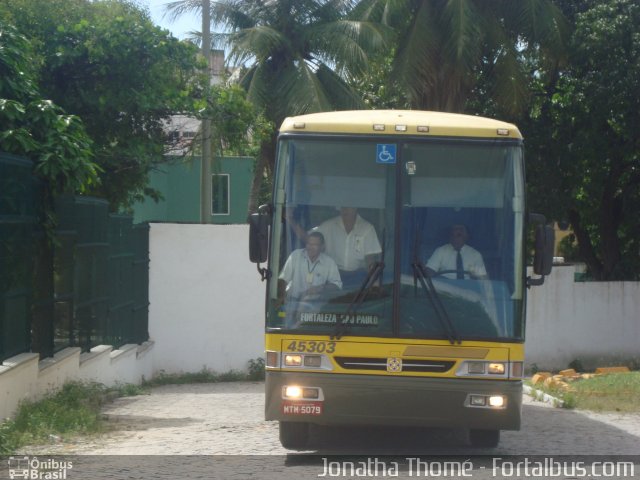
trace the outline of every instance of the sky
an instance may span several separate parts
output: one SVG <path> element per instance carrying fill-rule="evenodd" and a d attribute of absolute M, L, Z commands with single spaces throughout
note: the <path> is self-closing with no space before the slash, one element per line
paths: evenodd
<path fill-rule="evenodd" d="M 165 5 L 173 0 L 137 0 L 138 4 L 144 7 L 148 7 L 153 21 L 160 26 L 171 31 L 174 36 L 180 39 L 185 39 L 188 31 L 201 31 L 201 20 L 196 14 L 186 15 L 181 17 L 172 23 L 167 17 L 163 18 L 165 11 Z"/>

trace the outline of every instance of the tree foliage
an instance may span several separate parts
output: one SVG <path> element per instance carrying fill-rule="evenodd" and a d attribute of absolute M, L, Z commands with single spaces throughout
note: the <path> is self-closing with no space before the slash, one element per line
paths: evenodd
<path fill-rule="evenodd" d="M 267 120 L 278 127 L 286 116 L 329 110 L 359 108 L 364 106 L 361 96 L 350 85 L 347 80 L 366 71 L 370 53 L 387 47 L 384 26 L 371 22 L 352 20 L 347 15 L 351 10 L 353 2 L 348 0 L 280 0 L 276 2 L 266 2 L 259 0 L 222 0 L 211 3 L 211 19 L 214 24 L 223 28 L 225 32 L 212 35 L 214 46 L 229 48 L 231 62 L 245 67 L 239 83 L 247 92 L 249 100 L 263 112 Z M 275 157 L 275 135 L 261 143 L 249 201 L 249 212 L 255 212 L 264 173 L 272 170 Z M 201 13 L 202 5 L 201 0 L 179 0 L 168 4 L 168 9 L 174 17 L 189 12 Z"/>
<path fill-rule="evenodd" d="M 396 33 L 396 45 L 391 73 L 413 108 L 454 112 L 464 112 L 481 76 L 489 77 L 488 88 L 482 93 L 491 98 L 511 115 L 521 112 L 526 104 L 528 73 L 521 61 L 523 50 L 535 49 L 552 59 L 561 56 L 564 50 L 564 23 L 560 10 L 549 0 L 362 0 L 355 11 L 360 18 L 378 21 L 393 28 Z"/>
<path fill-rule="evenodd" d="M 353 3 L 349 0 L 282 0 L 275 2 L 265 2 L 257 0 L 224 0 L 211 3 L 212 23 L 224 28 L 225 33 L 213 34 L 214 46 L 229 48 L 231 62 L 245 67 L 239 83 L 247 90 L 249 100 L 265 111 L 265 115 L 278 126 L 286 116 L 327 110 L 362 106 L 361 97 L 344 81 L 367 70 L 370 53 L 386 47 L 383 28 L 375 23 L 351 20 L 347 16 Z M 178 0 L 167 5 L 174 17 L 189 12 L 201 12 L 201 0 Z"/>
<path fill-rule="evenodd" d="M 205 108 L 201 109 L 197 115 L 201 118 L 207 117 L 212 120 L 213 138 L 214 147 L 212 151 L 217 155 L 241 155 L 256 156 L 259 152 L 259 146 L 262 141 L 270 139 L 274 131 L 273 126 L 262 114 L 255 105 L 248 101 L 246 93 L 239 85 L 230 85 L 226 86 L 216 85 L 211 87 L 209 91 L 205 96 Z"/>
<path fill-rule="evenodd" d="M 539 95 L 531 110 L 531 117 L 524 125 L 529 141 L 529 159 L 532 203 L 553 218 L 569 220 L 576 237 L 579 257 L 586 262 L 593 277 L 600 280 L 640 278 L 640 223 L 638 215 L 640 208 L 640 94 L 640 4 L 631 0 L 584 1 L 561 4 L 575 26 L 570 46 L 567 67 L 549 75 L 550 83 L 537 85 Z"/>
<path fill-rule="evenodd" d="M 171 37 L 169 32 L 153 25 L 147 13 L 125 0 L 5 0 L 0 8 L 0 14 L 14 23 L 20 32 L 32 39 L 36 52 L 36 64 L 40 66 L 38 82 L 44 95 L 82 119 L 93 144 L 94 157 L 101 168 L 101 183 L 92 185 L 91 193 L 108 198 L 113 209 L 129 205 L 145 192 L 148 171 L 156 163 L 161 162 L 166 140 L 163 123 L 172 113 L 193 111 L 192 92 L 200 87 L 195 80 L 196 50 L 194 46 Z"/>
<path fill-rule="evenodd" d="M 35 172 L 45 183 L 50 193 L 79 193 L 95 186 L 97 182 L 99 169 L 92 161 L 91 148 L 91 141 L 78 117 L 66 114 L 62 109 L 49 100 L 43 99 L 38 90 L 35 79 L 34 59 L 31 46 L 26 38 L 18 33 L 16 29 L 0 20 L 0 150 L 33 159 Z"/>

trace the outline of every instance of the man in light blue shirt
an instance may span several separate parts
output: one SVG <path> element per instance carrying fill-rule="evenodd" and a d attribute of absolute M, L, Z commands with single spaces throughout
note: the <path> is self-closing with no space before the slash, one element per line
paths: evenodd
<path fill-rule="evenodd" d="M 293 251 L 285 263 L 278 279 L 286 283 L 285 291 L 288 298 L 298 298 L 318 295 L 324 292 L 336 291 L 342 289 L 342 283 L 336 262 L 328 255 L 323 252 L 325 244 L 322 233 L 315 231 L 307 235 L 305 248 Z"/>

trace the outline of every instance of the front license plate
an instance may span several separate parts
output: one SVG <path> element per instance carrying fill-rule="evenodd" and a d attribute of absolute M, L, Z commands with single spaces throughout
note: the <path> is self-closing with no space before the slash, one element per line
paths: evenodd
<path fill-rule="evenodd" d="M 321 415 L 323 411 L 323 402 L 303 402 L 287 401 L 283 401 L 282 408 L 283 414 L 288 415 Z"/>

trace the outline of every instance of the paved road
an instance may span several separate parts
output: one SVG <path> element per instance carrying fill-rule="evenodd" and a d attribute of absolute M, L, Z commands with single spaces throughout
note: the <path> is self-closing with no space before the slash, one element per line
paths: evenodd
<path fill-rule="evenodd" d="M 466 445 L 464 433 L 454 431 L 375 429 L 316 429 L 312 431 L 310 452 L 316 456 L 310 457 L 283 449 L 279 444 L 277 423 L 263 421 L 264 398 L 262 382 L 228 383 L 164 386 L 153 389 L 150 395 L 122 398 L 107 406 L 104 412 L 113 431 L 100 437 L 27 450 L 26 454 L 140 455 L 145 457 L 102 457 L 99 463 L 104 466 L 91 474 L 92 478 L 151 478 L 148 474 L 137 474 L 148 462 L 155 478 L 173 478 L 181 472 L 180 478 L 316 478 L 324 472 L 324 456 L 336 454 L 348 455 L 347 460 L 355 462 L 377 457 L 384 458 L 384 466 L 392 469 L 394 461 L 400 465 L 400 477 L 429 476 L 417 475 L 416 464 L 411 458 L 420 455 L 433 455 L 464 460 L 478 454 L 492 455 L 483 459 L 475 458 L 473 474 L 476 478 L 494 478 L 489 464 L 483 469 L 478 462 L 491 462 L 493 457 L 504 457 L 510 455 L 544 455 L 557 457 L 563 455 L 587 455 L 591 458 L 600 455 L 640 455 L 640 415 L 602 414 L 556 409 L 525 397 L 522 429 L 517 432 L 503 432 L 499 448 L 489 450 L 474 449 Z M 187 455 L 199 457 L 159 457 L 159 455 Z M 635 478 L 640 478 L 640 466 L 636 466 Z M 577 478 L 570 474 L 553 478 Z M 110 473 L 103 477 L 98 472 Z M 393 469 L 386 475 L 393 476 Z"/>

